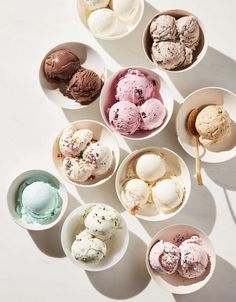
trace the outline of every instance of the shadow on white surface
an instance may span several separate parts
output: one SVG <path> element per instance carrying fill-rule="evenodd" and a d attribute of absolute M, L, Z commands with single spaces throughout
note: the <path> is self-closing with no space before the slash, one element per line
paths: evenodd
<path fill-rule="evenodd" d="M 206 54 L 202 61 L 198 65 L 192 69 L 183 73 L 174 74 L 170 74 L 170 78 L 176 87 L 183 97 L 185 97 L 197 89 L 209 86 L 216 86 L 224 88 L 236 93 L 236 80 L 235 82 L 236 74 L 236 61 L 227 56 L 213 48 L 209 46 Z"/>
<path fill-rule="evenodd" d="M 208 284 L 198 291 L 192 294 L 184 295 L 174 295 L 176 302 L 190 302 L 209 301 L 220 302 L 224 301 L 231 302 L 235 302 L 236 292 L 236 286 L 235 288 L 236 280 L 236 271 L 234 267 L 229 263 L 221 257 L 217 256 L 216 261 L 216 268 L 214 273 Z"/>
<path fill-rule="evenodd" d="M 150 277 L 147 271 L 145 263 L 146 244 L 138 237 L 130 231 L 130 236 L 129 245 L 126 253 L 123 259 L 117 264 L 112 268 L 102 272 L 86 272 L 91 282 L 96 289 L 102 294 L 113 299 L 127 299 L 137 295 L 146 288 L 150 280 Z"/>
<path fill-rule="evenodd" d="M 70 194 L 68 194 L 68 206 L 63 218 L 59 221 L 60 222 L 50 229 L 43 231 L 28 231 L 32 239 L 39 249 L 45 254 L 51 257 L 61 258 L 66 256 L 65 255 L 61 244 L 61 230 L 64 222 L 68 215 L 76 208 L 80 205 L 78 201 L 75 197 Z"/>
<path fill-rule="evenodd" d="M 143 48 L 142 42 L 143 34 L 144 30 L 147 25 L 149 20 L 158 13 L 158 10 L 150 4 L 145 1 L 144 10 L 144 14 L 140 23 L 134 32 L 123 38 L 118 40 L 110 41 L 103 40 L 97 39 L 97 42 L 108 52 L 111 57 L 117 61 L 120 65 L 124 67 L 131 66 L 141 66 L 151 68 L 155 66 L 150 63 L 145 54 Z"/>

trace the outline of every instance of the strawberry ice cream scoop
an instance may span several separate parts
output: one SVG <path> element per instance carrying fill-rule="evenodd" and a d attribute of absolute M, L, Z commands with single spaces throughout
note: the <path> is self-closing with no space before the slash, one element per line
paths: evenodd
<path fill-rule="evenodd" d="M 162 102 L 160 100 L 153 98 L 149 99 L 145 103 L 140 106 L 141 123 L 140 128 L 144 130 L 151 130 L 158 127 L 162 125 L 166 116 L 166 109 Z"/>
<path fill-rule="evenodd" d="M 153 97 L 158 93 L 158 84 L 154 79 L 150 79 L 143 73 L 138 70 L 134 69 L 129 69 L 125 75 L 119 79 L 119 80 L 116 87 L 116 93 L 115 98 L 119 101 L 128 101 L 133 103 L 137 105 L 141 105 L 144 101 Z"/>
<path fill-rule="evenodd" d="M 112 128 L 117 131 L 121 134 L 125 135 L 129 135 L 134 133 L 138 130 L 141 121 L 139 111 L 137 106 L 130 102 L 126 101 L 121 101 L 116 103 L 110 108 L 109 113 L 109 122 Z"/>
<path fill-rule="evenodd" d="M 151 267 L 155 270 L 161 273 L 171 274 L 175 273 L 178 267 L 178 263 L 180 258 L 180 253 L 179 248 L 175 245 L 169 242 L 163 242 L 163 240 L 162 240 L 158 242 L 151 248 L 149 256 L 149 262 Z"/>
<path fill-rule="evenodd" d="M 190 239 L 186 240 L 179 246 L 181 258 L 180 259 L 180 263 L 178 269 L 178 273 L 182 276 L 189 279 L 200 277 L 205 271 L 207 267 L 209 259 L 208 260 L 208 255 L 206 251 L 201 244 L 200 240 L 198 236 L 192 236 Z"/>

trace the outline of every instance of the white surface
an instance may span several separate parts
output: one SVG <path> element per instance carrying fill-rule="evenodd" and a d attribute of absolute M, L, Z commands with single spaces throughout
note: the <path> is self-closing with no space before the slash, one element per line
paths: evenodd
<path fill-rule="evenodd" d="M 130 231 L 130 242 L 127 253 L 121 262 L 109 270 L 99 273 L 87 273 L 79 269 L 64 256 L 60 243 L 61 224 L 50 230 L 35 233 L 23 230 L 13 222 L 7 210 L 6 191 L 11 180 L 22 171 L 30 169 L 45 169 L 56 174 L 51 157 L 52 143 L 58 132 L 71 121 L 84 118 L 101 120 L 97 101 L 87 108 L 76 111 L 62 110 L 47 100 L 39 85 L 38 72 L 41 61 L 47 51 L 56 45 L 68 41 L 79 41 L 95 47 L 106 61 L 108 69 L 112 72 L 129 65 L 140 65 L 151 68 L 143 52 L 141 44 L 142 32 L 148 20 L 159 10 L 178 8 L 191 11 L 201 19 L 207 30 L 210 46 L 205 57 L 199 65 L 188 72 L 170 76 L 169 80 L 176 100 L 175 113 L 184 96 L 199 88 L 207 86 L 221 86 L 236 93 L 236 61 L 235 14 L 236 4 L 234 0 L 222 1 L 150 0 L 146 2 L 144 17 L 137 29 L 129 36 L 119 41 L 99 41 L 92 37 L 80 21 L 77 14 L 75 0 L 43 0 L 39 1 L 25 0 L 0 1 L 1 71 L 0 75 L 1 91 L 1 161 L 0 214 L 1 236 L 0 283 L 0 301 L 8 302 L 21 301 L 28 302 L 71 301 L 113 301 L 118 299 L 134 301 L 197 302 L 211 300 L 215 302 L 226 301 L 235 301 L 236 291 L 236 246 L 235 242 L 236 204 L 236 158 L 222 164 L 203 164 L 203 175 L 204 187 L 198 187 L 192 178 L 192 191 L 188 205 L 177 215 L 168 221 L 158 223 L 138 221 L 127 213 L 122 214 L 126 220 Z M 145 267 L 145 257 L 146 245 L 160 228 L 175 223 L 183 223 L 195 225 L 207 233 L 215 246 L 217 257 L 216 269 L 212 278 L 206 286 L 197 292 L 189 295 L 172 295 L 159 288 L 149 277 Z M 122 158 L 131 150 L 154 144 L 172 149 L 185 159 L 193 178 L 194 170 L 194 160 L 183 151 L 176 138 L 173 115 L 171 124 L 161 133 L 147 142 L 132 142 L 119 139 L 122 149 Z M 98 201 L 106 202 L 121 212 L 124 211 L 115 195 L 114 178 L 100 188 L 78 189 L 66 184 L 70 194 L 70 205 L 67 213 L 81 202 Z M 157 8 L 152 8 L 151 3 Z"/>

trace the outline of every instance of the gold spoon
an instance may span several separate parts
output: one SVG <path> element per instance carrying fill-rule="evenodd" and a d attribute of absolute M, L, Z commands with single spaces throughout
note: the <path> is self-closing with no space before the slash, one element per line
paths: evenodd
<path fill-rule="evenodd" d="M 195 123 L 197 116 L 199 113 L 203 108 L 201 106 L 200 108 L 194 109 L 189 113 L 187 120 L 187 128 L 190 134 L 194 136 L 195 140 L 196 152 L 195 156 L 196 162 L 196 176 L 198 185 L 203 185 L 200 168 L 201 169 L 200 163 L 199 150 L 199 134 L 196 129 L 195 124 Z"/>

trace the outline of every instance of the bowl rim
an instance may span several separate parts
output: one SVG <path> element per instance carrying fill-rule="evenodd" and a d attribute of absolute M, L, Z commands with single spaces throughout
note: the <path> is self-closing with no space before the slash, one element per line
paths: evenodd
<path fill-rule="evenodd" d="M 179 133 L 179 129 L 177 121 L 179 120 L 179 116 L 182 111 L 183 107 L 183 106 L 186 102 L 190 102 L 190 98 L 194 96 L 196 94 L 205 90 L 218 90 L 226 93 L 234 97 L 236 102 L 236 94 L 228 89 L 217 86 L 208 86 L 200 88 L 196 90 L 195 90 L 186 96 L 181 104 L 176 115 L 176 119 L 175 126 L 177 136 L 179 143 L 185 152 L 193 158 L 195 158 L 195 155 L 189 152 L 187 148 L 186 149 L 180 138 Z M 201 158 L 202 163 L 203 162 L 215 164 L 213 163 L 222 163 L 227 161 L 230 160 L 236 156 L 236 154 L 228 158 L 224 158 L 223 160 L 214 161 L 210 161 L 203 158 Z"/>
<path fill-rule="evenodd" d="M 215 270 L 216 264 L 216 253 L 215 248 L 211 240 L 207 234 L 201 229 L 193 225 L 189 224 L 180 223 L 180 224 L 175 223 L 162 228 L 155 233 L 155 234 L 151 239 L 147 246 L 145 257 L 146 267 L 150 276 L 156 284 L 165 290 L 174 294 L 189 294 L 194 292 L 200 289 L 208 283 L 212 276 Z M 175 292 L 172 290 L 168 290 L 165 286 L 165 288 L 153 279 L 153 270 L 150 265 L 149 260 L 149 254 L 152 247 L 155 243 L 159 233 L 165 231 L 166 231 L 171 228 L 175 228 L 176 227 L 184 227 L 194 229 L 199 233 L 203 235 L 207 240 L 210 247 L 213 253 L 213 255 L 212 253 L 213 259 L 211 257 L 211 268 L 208 275 L 205 277 L 208 277 L 208 280 L 199 287 L 191 291 L 181 292 L 183 293 Z"/>
<path fill-rule="evenodd" d="M 92 203 L 88 203 L 82 204 L 73 210 L 66 218 L 64 222 L 61 230 L 61 234 L 60 238 L 63 250 L 67 258 L 68 259 L 82 270 L 96 272 L 103 271 L 109 269 L 118 263 L 124 256 L 128 248 L 129 244 L 129 230 L 126 221 L 118 211 L 108 204 L 100 202 L 90 202 Z M 69 251 L 69 250 L 64 241 L 66 236 L 69 236 L 66 232 L 66 228 L 70 223 L 72 218 L 76 216 L 78 216 L 87 208 L 92 207 L 98 204 L 105 204 L 105 205 L 110 207 L 116 211 L 120 216 L 122 223 L 124 231 L 124 243 L 120 249 L 122 252 L 118 258 L 110 265 L 98 268 L 95 266 L 88 266 L 88 268 L 85 268 L 86 265 L 74 260 Z"/>
<path fill-rule="evenodd" d="M 185 168 L 189 183 L 189 190 L 186 190 L 185 199 L 183 203 L 177 208 L 178 209 L 170 214 L 169 213 L 169 217 L 160 219 L 161 218 L 154 218 L 158 215 L 151 216 L 147 216 L 136 214 L 135 217 L 145 221 L 157 222 L 160 221 L 165 221 L 172 218 L 182 210 L 185 206 L 189 200 L 191 192 L 191 187 L 192 185 L 190 173 L 187 165 L 183 159 L 175 152 L 170 149 L 164 147 L 154 146 L 148 146 L 134 151 L 130 153 L 124 158 L 119 167 L 116 174 L 115 183 L 115 187 L 117 196 L 121 204 L 125 210 L 127 212 L 131 215 L 132 215 L 126 208 L 123 203 L 121 197 L 119 193 L 120 183 L 120 176 L 124 168 L 124 166 L 128 164 L 131 160 L 133 158 L 139 154 L 145 152 L 150 151 L 154 149 L 163 150 L 169 152 L 173 155 L 177 157 L 178 160 L 182 163 Z"/>
<path fill-rule="evenodd" d="M 170 86 L 166 80 L 162 75 L 158 73 L 159 70 L 150 69 L 146 67 L 140 66 L 127 66 L 129 67 L 124 67 L 115 72 L 111 75 L 108 78 L 106 82 L 102 88 L 100 97 L 99 101 L 99 105 L 100 113 L 105 124 L 109 129 L 123 138 L 132 141 L 143 141 L 151 138 L 157 135 L 163 131 L 169 123 L 173 114 L 174 106 L 174 98 L 172 94 L 172 90 Z M 115 79 L 119 74 L 128 70 L 130 69 L 136 69 L 142 72 L 147 73 L 154 74 L 161 79 L 167 88 L 168 92 L 168 93 L 171 97 L 171 101 L 169 113 L 167 117 L 165 122 L 159 127 L 155 130 L 154 128 L 153 130 L 150 134 L 143 137 L 133 137 L 132 135 L 126 136 L 111 128 L 111 127 L 108 121 L 104 112 L 103 105 L 104 101 L 101 101 L 105 98 L 103 97 L 104 93 L 104 86 L 109 85 L 109 86 L 113 83 Z M 143 130 L 141 131 L 145 131 L 147 130 Z"/>
<path fill-rule="evenodd" d="M 8 187 L 7 194 L 7 204 L 8 212 L 11 217 L 15 223 L 24 229 L 26 229 L 32 231 L 43 231 L 49 229 L 53 227 L 61 220 L 65 213 L 68 205 L 68 192 L 64 184 L 60 179 L 50 172 L 46 170 L 38 169 L 34 168 L 36 169 L 25 170 L 17 174 L 17 176 L 11 179 L 10 184 Z M 21 183 L 25 180 L 29 178 L 31 174 L 36 175 L 37 173 L 40 174 L 46 175 L 51 178 L 57 180 L 60 186 L 60 189 L 64 190 L 63 191 L 62 206 L 61 211 L 57 218 L 51 222 L 46 224 L 32 223 L 27 223 L 23 221 L 21 217 L 15 212 L 18 219 L 17 218 L 13 216 L 10 206 L 13 202 L 13 198 L 10 197 L 12 190 L 18 190 Z M 22 179 L 19 184 L 14 184 L 17 182 L 21 179 L 22 177 Z"/>
<path fill-rule="evenodd" d="M 71 122 L 66 126 L 62 129 L 58 133 L 56 137 L 53 142 L 51 149 L 52 158 L 54 166 L 56 169 L 60 177 L 61 178 L 65 181 L 79 188 L 92 188 L 97 187 L 104 184 L 106 182 L 111 179 L 116 172 L 119 165 L 120 159 L 120 148 L 117 137 L 114 134 L 107 126 L 102 123 L 95 120 L 85 119 L 80 119 L 82 120 L 78 120 Z M 110 174 L 105 178 L 103 178 L 97 182 L 92 184 L 82 184 L 74 182 L 61 173 L 60 172 L 57 166 L 56 161 L 54 155 L 54 149 L 57 144 L 57 142 L 60 137 L 62 133 L 67 127 L 72 126 L 76 124 L 81 122 L 85 122 L 97 125 L 107 130 L 109 134 L 113 137 L 116 144 L 117 154 L 117 158 L 114 153 L 115 162 L 115 166 L 114 169 L 111 174 Z M 81 128 L 84 129 L 86 128 Z"/>
<path fill-rule="evenodd" d="M 107 41 L 112 41 L 119 40 L 126 37 L 133 32 L 137 28 L 140 23 L 142 19 L 144 14 L 145 0 L 139 0 L 140 4 L 140 13 L 139 18 L 138 18 L 136 23 L 131 27 L 131 29 L 126 32 L 125 33 L 114 36 L 103 37 L 98 35 L 93 34 L 90 30 L 88 26 L 84 20 L 82 19 L 81 14 L 82 14 L 79 3 L 80 1 L 81 0 L 76 0 L 76 5 L 77 13 L 84 27 L 86 28 L 89 33 L 97 39 Z"/>
<path fill-rule="evenodd" d="M 180 9 L 168 9 L 170 10 L 165 10 L 161 11 L 157 14 L 151 18 L 149 20 L 143 32 L 142 39 L 142 46 L 146 57 L 150 63 L 162 71 L 172 74 L 182 73 L 190 70 L 199 64 L 205 56 L 208 48 L 208 37 L 205 26 L 204 25 L 200 19 L 196 15 L 189 11 Z M 191 15 L 197 18 L 199 26 L 202 32 L 204 39 L 204 44 L 201 51 L 200 52 L 197 59 L 191 64 L 185 68 L 178 70 L 169 70 L 165 69 L 151 59 L 150 58 L 147 53 L 145 45 L 145 38 L 148 34 L 150 25 L 153 20 L 157 17 L 163 15 L 167 14 L 171 15 L 175 12 L 179 13 L 183 13 L 183 17 L 186 16 Z"/>

